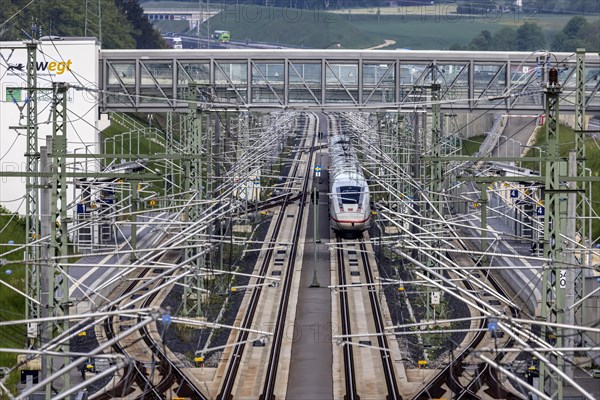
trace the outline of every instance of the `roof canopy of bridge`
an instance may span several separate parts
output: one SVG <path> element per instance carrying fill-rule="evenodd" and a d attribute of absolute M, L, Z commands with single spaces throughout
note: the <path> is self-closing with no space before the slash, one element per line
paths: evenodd
<path fill-rule="evenodd" d="M 102 50 L 100 58 L 100 87 L 103 93 L 101 105 L 102 110 L 137 111 L 186 111 L 191 85 L 195 85 L 199 107 L 206 109 L 253 110 L 297 109 L 302 110 L 409 110 L 418 107 L 427 107 L 431 83 L 441 84 L 442 109 L 464 111 L 497 109 L 503 111 L 541 112 L 543 108 L 543 89 L 547 70 L 552 67 L 558 68 L 560 82 L 564 87 L 560 109 L 567 111 L 575 109 L 575 54 L 559 53 L 412 51 L 360 50 L 278 50 Z M 586 56 L 586 104 L 588 111 L 600 112 L 600 56 L 589 52 Z"/>

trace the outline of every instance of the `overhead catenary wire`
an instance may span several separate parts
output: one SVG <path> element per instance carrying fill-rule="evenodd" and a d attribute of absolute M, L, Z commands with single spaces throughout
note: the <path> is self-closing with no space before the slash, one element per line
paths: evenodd
<path fill-rule="evenodd" d="M 232 171 L 238 172 L 242 179 L 252 175 L 247 172 L 247 168 L 257 164 L 252 158 L 264 160 L 265 156 L 268 152 L 262 148 L 255 146 L 248 150 L 249 157 L 240 161 Z M 430 237 L 439 237 L 439 232 L 427 227 L 427 224 L 433 222 L 432 219 L 419 216 L 420 221 L 424 222 L 423 227 L 423 231 L 413 237 L 421 240 L 422 248 L 431 251 L 439 252 L 443 250 L 432 246 Z M 197 225 L 189 224 L 188 228 L 185 232 L 184 238 L 192 236 L 204 235 L 205 229 L 201 225 L 216 221 L 221 216 L 235 208 L 230 204 L 226 204 L 228 205 Z M 115 216 L 119 214 L 125 217 L 143 213 L 140 211 L 133 213 L 129 211 L 129 205 L 124 205 L 130 198 L 130 194 L 121 200 L 120 211 L 115 211 L 110 215 Z M 153 247 L 147 250 L 156 254 L 166 251 L 169 248 L 174 248 L 181 249 L 186 247 L 181 242 L 170 241 L 168 245 L 161 245 L 157 247 Z M 226 180 L 218 190 L 221 190 L 228 195 L 232 194 L 236 188 L 241 188 L 240 184 L 236 185 L 230 180 Z M 265 134 L 258 137 L 261 142 L 269 146 L 277 141 L 269 134 Z M 414 189 L 421 188 L 421 183 L 411 179 L 409 173 L 405 172 L 402 176 L 409 180 Z M 180 279 L 188 273 L 188 271 L 179 272 L 170 282 Z M 192 200 L 187 202 L 187 205 L 198 204 L 209 204 L 211 201 L 204 201 L 199 202 Z M 412 224 L 412 219 L 405 215 L 399 218 L 403 222 Z M 420 200 L 423 204 L 432 204 L 424 194 Z M 401 213 L 388 209 L 389 215 L 399 216 Z M 173 266 L 173 270 L 183 270 L 185 266 Z M 174 206 L 171 210 L 183 210 L 183 206 Z M 490 249 L 487 255 L 495 255 Z M 458 226 L 460 222 L 455 221 L 454 226 Z M 126 224 L 126 222 L 120 223 L 116 222 L 115 225 Z M 455 268 L 450 264 L 446 265 L 451 268 Z M 426 103 L 414 103 L 417 104 L 428 104 Z M 174 221 L 171 226 L 175 225 Z M 143 261 L 147 262 L 148 258 Z M 123 254 L 127 252 L 120 252 Z"/>

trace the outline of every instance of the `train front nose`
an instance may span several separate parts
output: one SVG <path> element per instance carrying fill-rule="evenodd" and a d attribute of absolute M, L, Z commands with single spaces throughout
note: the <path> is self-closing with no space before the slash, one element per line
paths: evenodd
<path fill-rule="evenodd" d="M 333 219 L 334 223 L 338 230 L 351 231 L 363 230 L 364 229 L 369 220 L 369 215 L 362 212 L 339 212 Z"/>

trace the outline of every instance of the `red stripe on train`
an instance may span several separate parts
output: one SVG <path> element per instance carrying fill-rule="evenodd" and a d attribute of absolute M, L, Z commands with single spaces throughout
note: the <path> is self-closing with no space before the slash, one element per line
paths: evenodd
<path fill-rule="evenodd" d="M 332 217 L 330 218 L 334 221 L 338 223 L 363 223 L 369 220 L 370 220 L 371 217 L 370 216 L 366 219 L 358 221 L 352 220 L 338 220 Z"/>

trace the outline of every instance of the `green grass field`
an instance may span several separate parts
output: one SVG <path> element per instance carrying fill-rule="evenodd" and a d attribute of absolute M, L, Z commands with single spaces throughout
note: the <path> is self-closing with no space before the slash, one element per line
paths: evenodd
<path fill-rule="evenodd" d="M 0 206 L 0 254 L 13 250 L 16 246 L 8 244 L 12 240 L 16 245 L 25 243 L 25 220 Z M 0 256 L 0 257 L 10 262 L 0 268 L 0 280 L 21 290 L 25 288 L 25 270 L 23 261 L 23 251 L 18 251 L 11 254 Z M 5 285 L 0 285 L 0 320 L 24 319 L 25 303 L 24 298 Z M 0 342 L 4 348 L 24 348 L 26 344 L 26 335 L 25 325 L 17 327 L 11 326 L 0 326 Z M 10 367 L 16 364 L 17 354 L 0 352 L 0 366 L 6 366 Z M 15 372 L 10 377 L 7 383 L 7 387 L 14 388 L 19 374 Z"/>
<path fill-rule="evenodd" d="M 296 11 L 289 9 L 263 8 L 248 6 L 235 11 L 223 12 L 211 19 L 211 30 L 216 29 L 230 30 L 233 40 L 252 40 L 284 43 L 300 46 L 319 48 L 330 48 L 332 43 L 341 43 L 344 48 L 366 48 L 382 43 L 387 39 L 397 41 L 390 48 L 409 48 L 417 50 L 438 49 L 447 49 L 454 44 L 466 45 L 483 30 L 488 30 L 493 33 L 507 26 L 516 28 L 525 22 L 534 22 L 541 26 L 546 35 L 547 43 L 550 43 L 556 31 L 560 31 L 573 15 L 526 15 L 502 14 L 491 17 L 472 16 L 440 13 L 436 14 L 413 12 L 370 14 L 360 14 L 352 10 L 337 10 L 328 12 L 311 10 Z M 600 20 L 597 16 L 586 16 L 590 22 Z"/>
<path fill-rule="evenodd" d="M 532 22 L 541 26 L 545 33 L 547 44 L 551 42 L 554 36 L 574 15 L 516 13 L 496 13 L 487 15 L 473 14 L 456 14 L 456 4 L 440 4 L 410 7 L 391 7 L 352 9 L 301 9 L 264 7 L 248 4 L 220 5 L 223 9 L 221 13 L 210 20 L 210 31 L 219 30 L 230 30 L 233 40 L 248 40 L 277 43 L 310 48 L 332 48 L 340 44 L 340 48 L 367 48 L 384 43 L 384 40 L 395 40 L 395 44 L 388 46 L 389 49 L 408 48 L 418 50 L 447 49 L 454 44 L 466 45 L 484 29 L 493 33 L 507 26 L 518 28 L 523 22 Z M 197 5 L 185 2 L 167 1 L 163 2 L 152 1 L 141 4 L 147 8 L 169 8 L 198 9 Z M 187 24 L 176 21 L 163 21 L 158 25 L 162 31 L 178 32 L 182 33 L 187 31 Z M 590 23 L 600 23 L 600 16 L 584 15 Z M 207 29 L 207 24 L 202 28 Z"/>
<path fill-rule="evenodd" d="M 394 15 L 367 15 L 339 14 L 345 19 L 350 19 L 352 26 L 361 31 L 383 39 L 391 39 L 397 42 L 391 48 L 411 48 L 417 50 L 437 49 L 441 50 L 448 49 L 452 44 L 466 45 L 484 29 L 494 33 L 504 27 L 510 26 L 516 28 L 525 22 L 534 22 L 541 26 L 544 31 L 547 43 L 551 42 L 555 32 L 560 31 L 572 16 L 544 15 L 529 16 L 508 14 L 503 14 L 493 18 L 489 18 L 448 14 L 439 14 L 433 15 L 409 13 Z M 598 17 L 592 17 L 586 16 L 590 22 L 599 21 Z"/>
<path fill-rule="evenodd" d="M 338 48 L 337 43 L 342 48 L 364 48 L 373 46 L 383 42 L 384 36 L 362 31 L 340 15 L 316 10 L 300 10 L 280 8 L 260 7 L 249 5 L 241 5 L 237 7 L 232 7 L 210 19 L 211 30 L 230 30 L 232 40 L 249 40 L 285 44 L 310 48 Z"/>
<path fill-rule="evenodd" d="M 165 151 L 163 144 L 165 139 L 154 134 L 147 136 L 140 136 L 137 131 L 131 131 L 113 120 L 110 126 L 101 133 L 105 153 L 111 153 L 115 152 L 125 154 L 132 154 L 131 160 L 135 160 L 138 157 L 143 158 L 143 154 L 149 154 L 164 153 Z M 162 194 L 163 190 L 162 181 L 158 179 L 150 184 L 145 190 Z M 154 171 L 158 169 L 162 170 L 163 166 L 153 162 L 148 162 L 146 173 L 149 170 Z M 141 115 L 130 114 L 130 116 L 135 118 L 141 125 L 146 125 L 146 121 L 142 119 Z M 120 162 L 121 160 L 106 159 L 107 165 L 113 161 Z"/>
<path fill-rule="evenodd" d="M 479 136 L 474 136 L 467 139 L 462 139 L 462 155 L 472 155 L 479 150 L 480 147 L 486 136 L 484 135 L 477 135 Z"/>

